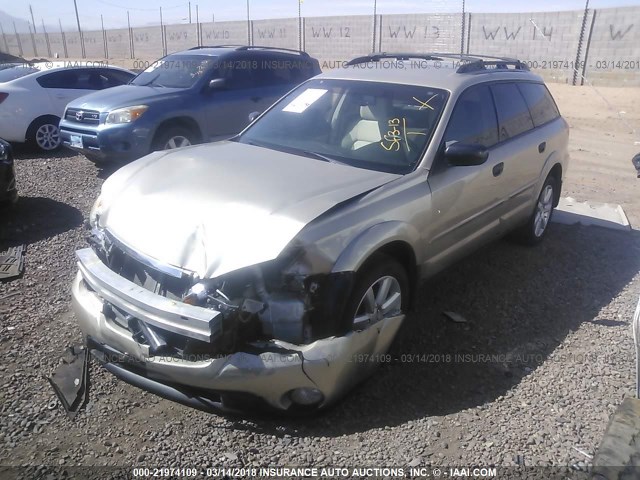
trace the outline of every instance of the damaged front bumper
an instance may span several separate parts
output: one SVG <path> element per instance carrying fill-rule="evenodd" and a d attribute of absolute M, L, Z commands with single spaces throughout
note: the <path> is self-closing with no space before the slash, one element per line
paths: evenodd
<path fill-rule="evenodd" d="M 255 399 L 270 408 L 282 411 L 294 411 L 303 408 L 322 408 L 332 403 L 356 383 L 366 377 L 376 365 L 377 359 L 387 351 L 403 320 L 404 314 L 388 318 L 360 332 L 350 332 L 343 336 L 324 338 L 305 345 L 297 345 L 275 339 L 250 343 L 244 350 L 220 357 L 197 355 L 185 358 L 156 354 L 131 331 L 105 313 L 105 304 L 112 305 L 145 325 L 161 328 L 186 337 L 207 341 L 215 337 L 220 313 L 213 310 L 185 304 L 156 295 L 119 276 L 107 268 L 90 248 L 78 252 L 79 270 L 72 287 L 73 307 L 81 329 L 93 354 L 112 372 L 124 380 L 165 397 L 202 409 L 236 410 L 248 404 L 245 400 Z"/>

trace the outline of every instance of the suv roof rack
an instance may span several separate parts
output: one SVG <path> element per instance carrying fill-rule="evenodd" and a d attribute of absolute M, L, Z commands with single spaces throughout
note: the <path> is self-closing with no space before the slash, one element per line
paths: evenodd
<path fill-rule="evenodd" d="M 294 53 L 298 54 L 302 56 L 308 57 L 309 55 L 307 52 L 299 50 L 280 47 L 262 46 L 256 45 L 254 46 L 243 46 L 237 49 L 240 50 L 265 50 L 280 51 L 290 53 Z"/>
<path fill-rule="evenodd" d="M 222 44 L 220 45 L 205 45 L 192 47 L 188 49 L 189 51 L 194 50 L 212 48 L 236 48 L 236 49 L 244 46 L 245 45 Z"/>
<path fill-rule="evenodd" d="M 446 53 L 393 53 L 383 52 L 355 58 L 348 62 L 347 65 L 355 65 L 363 63 L 377 62 L 383 59 L 393 59 L 400 60 L 419 59 L 431 61 L 442 61 L 446 59 L 457 60 L 461 62 L 455 73 L 468 73 L 480 71 L 501 71 L 512 66 L 511 70 L 522 71 L 529 71 L 529 67 L 524 63 L 517 59 L 505 57 L 500 57 L 484 55 L 477 55 Z"/>
<path fill-rule="evenodd" d="M 263 50 L 278 51 L 290 53 L 295 53 L 305 57 L 309 57 L 308 53 L 303 51 L 292 49 L 280 47 L 261 46 L 257 45 L 256 46 L 238 45 L 204 45 L 190 48 L 189 50 L 193 50 L 211 48 L 233 48 L 238 51 L 257 50 Z"/>

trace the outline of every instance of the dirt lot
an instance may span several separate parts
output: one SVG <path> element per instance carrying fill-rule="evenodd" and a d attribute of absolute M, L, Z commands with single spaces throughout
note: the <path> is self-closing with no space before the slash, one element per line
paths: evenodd
<path fill-rule="evenodd" d="M 83 221 L 106 175 L 83 157 L 63 152 L 48 156 L 19 149 L 17 167 L 21 201 L 12 212 L 1 212 L 0 247 L 28 243 L 25 277 L 0 285 L 0 458 L 9 465 L 38 466 L 238 466 L 387 466 L 538 465 L 586 469 L 603 435 L 609 415 L 634 386 L 634 354 L 630 323 L 640 289 L 640 233 L 554 225 L 543 245 L 531 250 L 502 241 L 492 244 L 422 287 L 417 311 L 410 314 L 391 352 L 395 359 L 331 410 L 313 419 L 235 418 L 205 414 L 164 400 L 123 383 L 93 366 L 90 403 L 74 421 L 68 421 L 43 375 L 51 373 L 65 347 L 82 340 L 69 307 L 69 286 L 75 271 L 74 250 L 84 244 Z M 591 88 L 550 85 L 562 111 L 572 127 L 571 145 L 572 163 L 565 184 L 565 194 L 580 199 L 622 204 L 633 225 L 640 225 L 639 186 L 629 159 L 640 150 L 640 137 L 631 133 L 629 126 L 640 130 L 640 92 L 636 89 L 599 89 L 606 103 Z M 440 314 L 448 309 L 462 314 L 469 323 L 452 323 Z"/>

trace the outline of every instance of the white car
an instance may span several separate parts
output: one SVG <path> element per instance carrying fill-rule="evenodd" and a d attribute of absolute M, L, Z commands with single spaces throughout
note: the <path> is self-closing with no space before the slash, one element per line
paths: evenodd
<path fill-rule="evenodd" d="M 49 151 L 57 149 L 61 144 L 58 125 L 68 102 L 94 91 L 128 83 L 136 74 L 125 69 L 98 63 L 78 66 L 69 62 L 41 62 L 10 67 L 0 70 L 0 137 L 10 142 L 29 142 L 42 150 Z"/>

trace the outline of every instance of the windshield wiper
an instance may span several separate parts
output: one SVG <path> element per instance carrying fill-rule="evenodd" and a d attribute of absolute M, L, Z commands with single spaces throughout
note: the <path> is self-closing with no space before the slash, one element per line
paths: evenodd
<path fill-rule="evenodd" d="M 342 164 L 342 162 L 340 162 L 334 159 L 322 154 L 316 152 L 305 150 L 298 150 L 300 153 L 306 156 L 328 162 L 329 163 Z"/>
<path fill-rule="evenodd" d="M 279 145 L 253 140 L 246 140 L 242 143 L 285 152 L 286 153 L 297 154 L 331 163 L 340 164 L 344 165 L 345 164 L 330 157 L 316 152 L 283 145 Z M 243 137 L 235 137 L 235 141 L 241 141 Z"/>

